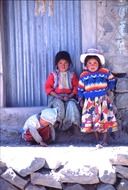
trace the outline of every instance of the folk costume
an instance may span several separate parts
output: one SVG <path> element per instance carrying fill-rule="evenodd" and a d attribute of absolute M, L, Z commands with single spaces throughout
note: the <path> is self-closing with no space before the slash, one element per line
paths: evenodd
<path fill-rule="evenodd" d="M 58 69 L 51 73 L 50 73 L 48 77 L 45 85 L 45 89 L 46 93 L 48 96 L 48 106 L 51 107 L 56 107 L 58 110 L 58 120 L 60 124 L 59 128 L 60 127 L 62 130 L 66 130 L 69 129 L 72 125 L 76 125 L 79 126 L 80 124 L 80 114 L 77 105 L 76 94 L 77 96 L 78 79 L 76 74 L 68 69 L 68 70 L 64 72 L 60 72 L 60 70 Z M 55 64 L 56 62 L 56 66 L 60 59 L 66 59 L 69 63 L 70 65 L 70 61 L 71 61 L 68 53 L 64 51 L 61 52 L 60 52 L 56 55 Z M 68 95 L 69 97 L 71 93 L 74 96 L 67 101 L 64 101 L 60 98 L 57 97 L 62 97 Z M 57 96 L 51 96 L 50 93 L 54 91 Z"/>
<path fill-rule="evenodd" d="M 112 101 L 110 99 L 108 95 L 109 91 L 114 90 L 116 84 L 116 80 L 112 73 L 107 69 L 102 67 L 99 67 L 95 72 L 91 72 L 87 69 L 85 64 L 85 70 L 81 73 L 79 81 L 78 90 L 78 96 L 80 101 L 84 99 L 84 103 L 82 111 L 81 128 L 81 132 L 88 133 L 95 132 L 104 133 L 108 131 L 112 132 L 117 131 L 117 122 L 114 114 L 113 111 Z M 101 64 L 104 65 L 105 61 L 104 56 L 95 50 L 93 49 L 89 49 L 87 53 L 81 55 L 80 59 L 83 64 L 84 62 L 86 57 L 89 56 L 97 56 L 100 60 Z"/>

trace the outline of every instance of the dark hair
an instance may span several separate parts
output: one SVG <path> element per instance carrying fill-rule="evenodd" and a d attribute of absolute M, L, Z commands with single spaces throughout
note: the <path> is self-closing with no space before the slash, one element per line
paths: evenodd
<path fill-rule="evenodd" d="M 61 59 L 62 59 L 66 60 L 70 65 L 72 62 L 70 55 L 67 51 L 60 51 L 56 54 L 55 59 L 55 64 L 56 66 Z"/>
<path fill-rule="evenodd" d="M 99 63 L 99 67 L 100 69 L 102 65 L 100 60 L 98 56 L 94 55 L 89 55 L 85 58 L 84 63 L 85 67 L 87 63 L 90 59 L 94 59 Z"/>

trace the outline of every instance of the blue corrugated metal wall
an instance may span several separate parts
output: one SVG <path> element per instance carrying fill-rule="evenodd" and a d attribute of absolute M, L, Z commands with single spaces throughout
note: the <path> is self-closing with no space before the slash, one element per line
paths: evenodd
<path fill-rule="evenodd" d="M 81 24 L 80 11 L 81 9 L 79 0 L 54 0 L 54 16 L 48 16 L 48 12 L 46 8 L 46 14 L 43 16 L 35 16 L 35 0 L 5 0 L 4 3 L 4 23 L 6 54 L 6 77 L 7 101 L 7 106 L 17 107 L 22 106 L 39 106 L 47 104 L 47 97 L 44 90 L 44 85 L 47 75 L 53 70 L 54 64 L 54 57 L 56 53 L 60 50 L 67 50 L 71 55 L 73 61 L 74 67 L 78 74 L 79 74 L 81 70 L 81 66 L 79 61 L 79 57 L 81 52 Z"/>

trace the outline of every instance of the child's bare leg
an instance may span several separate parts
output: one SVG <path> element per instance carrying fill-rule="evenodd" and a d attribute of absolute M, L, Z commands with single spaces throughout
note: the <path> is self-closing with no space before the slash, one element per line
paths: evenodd
<path fill-rule="evenodd" d="M 94 132 L 96 140 L 96 143 L 99 143 L 99 136 L 98 132 Z"/>
<path fill-rule="evenodd" d="M 103 135 L 103 138 L 102 145 L 107 145 L 108 137 L 108 133 L 106 131 Z"/>

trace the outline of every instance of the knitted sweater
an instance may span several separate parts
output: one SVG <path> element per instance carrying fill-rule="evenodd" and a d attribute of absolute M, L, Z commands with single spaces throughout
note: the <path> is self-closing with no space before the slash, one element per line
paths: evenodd
<path fill-rule="evenodd" d="M 116 80 L 112 74 L 108 69 L 104 68 L 100 68 L 98 71 L 94 72 L 90 72 L 87 70 L 83 71 L 80 76 L 78 87 L 78 96 L 80 99 L 91 98 L 99 97 L 107 94 L 108 90 L 110 90 L 114 89 L 116 84 Z"/>
<path fill-rule="evenodd" d="M 74 72 L 70 72 L 70 71 L 65 72 L 66 75 L 65 80 L 66 85 L 62 84 L 61 80 L 62 78 L 61 76 L 62 72 L 61 74 L 58 70 L 58 72 L 54 72 L 50 73 L 47 80 L 46 81 L 45 86 L 45 90 L 48 96 L 51 92 L 55 92 L 57 94 L 69 94 L 73 93 L 75 96 L 77 93 L 78 83 L 78 79 L 76 74 Z"/>

